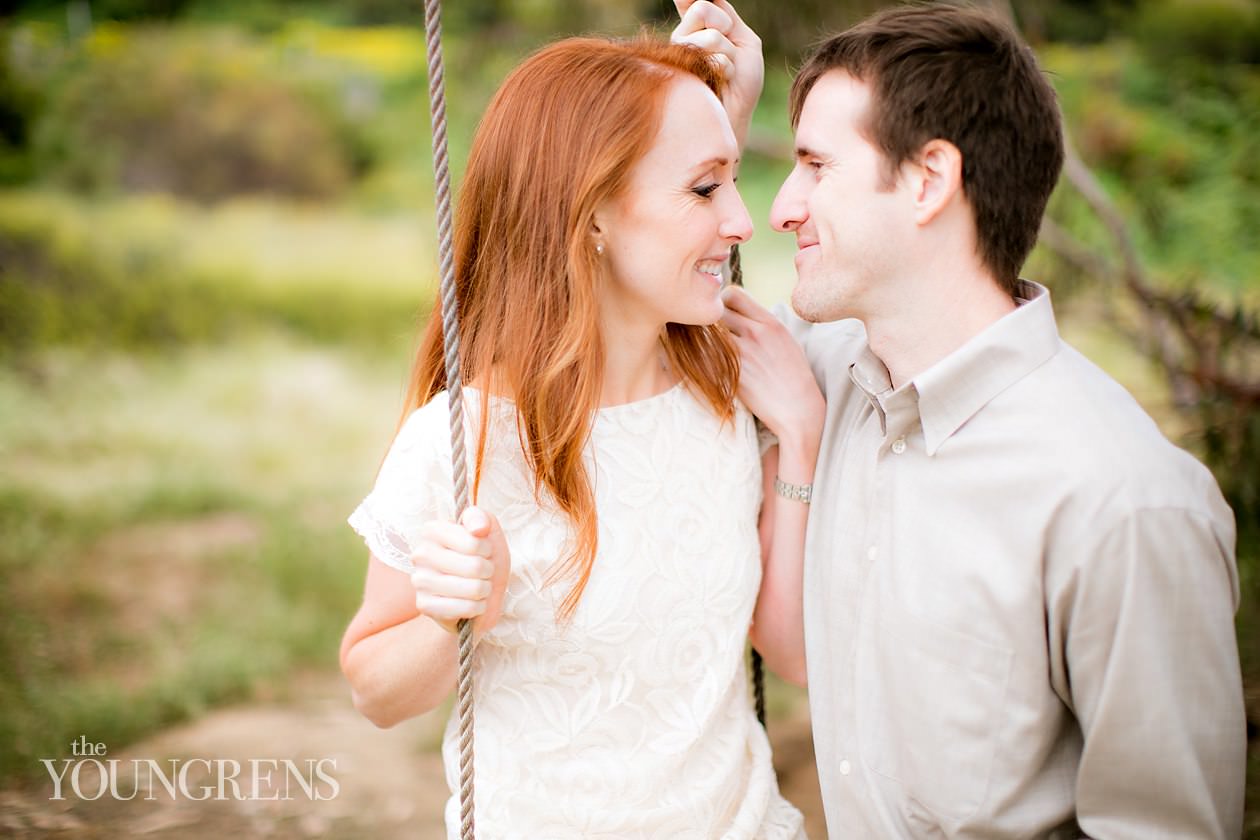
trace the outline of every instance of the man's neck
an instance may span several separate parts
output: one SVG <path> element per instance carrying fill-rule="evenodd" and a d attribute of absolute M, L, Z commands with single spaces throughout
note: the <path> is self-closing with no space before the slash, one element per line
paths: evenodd
<path fill-rule="evenodd" d="M 972 270 L 926 275 L 917 282 L 917 288 L 880 312 L 869 313 L 864 319 L 871 350 L 887 367 L 894 388 L 899 387 L 946 357 L 1001 318 L 1016 308 L 1016 302 L 986 274 Z"/>

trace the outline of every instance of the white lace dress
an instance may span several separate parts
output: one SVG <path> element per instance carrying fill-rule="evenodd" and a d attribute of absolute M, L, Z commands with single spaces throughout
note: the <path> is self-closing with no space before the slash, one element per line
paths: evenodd
<path fill-rule="evenodd" d="M 534 501 L 533 481 L 517 442 L 513 403 L 492 399 L 488 445 L 478 504 L 499 518 L 513 554 L 502 620 L 478 644 L 475 663 L 475 787 L 477 836 L 486 840 L 574 838 L 759 838 L 766 840 L 803 837 L 801 814 L 779 795 L 767 739 L 751 708 L 743 652 L 760 577 L 757 517 L 761 491 L 758 446 L 752 418 L 742 405 L 733 423 L 724 425 L 682 385 L 654 397 L 598 411 L 585 459 L 594 476 L 600 543 L 591 576 L 571 623 L 559 628 L 555 609 L 572 583 L 544 586 L 544 578 L 569 538 L 568 521 L 556 508 Z M 423 521 L 453 516 L 447 398 L 443 392 L 408 418 L 381 468 L 375 488 L 349 519 L 378 559 L 402 571 L 410 571 L 408 546 Z M 458 790 L 458 747 L 453 714 L 442 743 L 448 784 Z M 466 389 L 466 423 L 473 451 L 480 394 Z M 453 794 L 445 812 L 448 836 L 458 838 L 458 800 Z"/>

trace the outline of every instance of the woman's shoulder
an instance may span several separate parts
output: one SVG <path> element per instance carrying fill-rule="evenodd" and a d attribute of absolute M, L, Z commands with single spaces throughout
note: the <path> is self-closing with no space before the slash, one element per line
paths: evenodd
<path fill-rule="evenodd" d="M 419 452 L 439 454 L 439 444 L 449 436 L 449 408 L 445 392 L 440 392 L 424 404 L 410 412 L 401 423 L 391 447 L 394 452 Z"/>
<path fill-rule="evenodd" d="M 451 408 L 448 391 L 444 390 L 436 393 L 424 404 L 413 410 L 404 420 L 395 438 L 394 448 L 421 449 L 427 454 L 446 460 L 450 459 L 452 449 L 451 436 Z M 504 440 L 515 441 L 515 408 L 510 401 L 492 395 L 488 397 L 477 389 L 466 387 L 462 390 L 460 410 L 462 414 L 466 449 L 472 450 L 481 425 L 480 419 L 483 408 L 487 410 L 489 421 L 486 426 L 487 443 L 496 447 Z"/>

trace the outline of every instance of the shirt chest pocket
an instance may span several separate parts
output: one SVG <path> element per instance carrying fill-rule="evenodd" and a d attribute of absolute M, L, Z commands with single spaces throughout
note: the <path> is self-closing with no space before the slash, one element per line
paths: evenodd
<path fill-rule="evenodd" d="M 921 807 L 947 824 L 961 823 L 973 815 L 984 802 L 1003 725 L 1003 705 L 1012 668 L 1012 652 L 947 626 L 926 622 L 887 599 L 881 599 L 878 616 L 865 624 L 872 636 L 859 642 L 857 665 L 857 719 L 862 759 L 870 770 L 897 783 L 908 800 L 906 817 Z"/>

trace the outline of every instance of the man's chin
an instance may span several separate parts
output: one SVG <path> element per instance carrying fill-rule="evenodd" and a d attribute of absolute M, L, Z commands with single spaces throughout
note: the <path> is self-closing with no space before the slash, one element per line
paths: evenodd
<path fill-rule="evenodd" d="M 813 323 L 819 323 L 837 320 L 843 316 L 830 311 L 831 307 L 825 306 L 812 295 L 808 293 L 804 282 L 798 281 L 791 294 L 790 303 L 793 310 L 802 320 Z"/>

